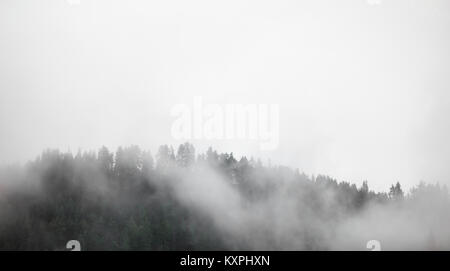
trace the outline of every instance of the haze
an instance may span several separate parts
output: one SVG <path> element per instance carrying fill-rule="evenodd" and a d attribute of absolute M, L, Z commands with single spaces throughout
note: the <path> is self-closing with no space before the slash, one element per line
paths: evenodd
<path fill-rule="evenodd" d="M 397 180 L 408 189 L 420 181 L 450 183 L 448 161 L 450 153 L 450 100 L 448 89 L 450 85 L 450 1 L 405 0 L 377 1 L 354 0 L 336 1 L 143 1 L 81 0 L 63 1 L 2 0 L 0 7 L 0 164 L 28 161 L 47 148 L 59 148 L 63 150 L 96 149 L 103 144 L 113 150 L 120 145 L 137 144 L 154 152 L 160 144 L 180 144 L 171 135 L 172 117 L 169 112 L 174 105 L 184 103 L 191 106 L 195 96 L 201 96 L 205 103 L 262 104 L 278 104 L 280 109 L 280 144 L 276 150 L 260 151 L 258 143 L 245 140 L 191 140 L 200 152 L 211 146 L 221 151 L 261 158 L 266 161 L 298 168 L 308 174 L 327 174 L 338 179 L 359 183 L 366 179 L 374 190 L 385 190 Z"/>

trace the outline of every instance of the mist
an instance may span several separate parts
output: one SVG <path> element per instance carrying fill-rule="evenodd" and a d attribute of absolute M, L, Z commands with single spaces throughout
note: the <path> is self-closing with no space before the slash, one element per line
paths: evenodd
<path fill-rule="evenodd" d="M 450 139 L 450 0 L 306 0 L 302 1 L 234 0 L 223 2 L 204 0 L 183 1 L 105 0 L 1 0 L 0 8 L 0 250 L 64 250 L 67 240 L 79 240 L 84 250 L 366 250 L 368 241 L 378 241 L 382 250 L 450 250 L 449 165 Z"/>
<path fill-rule="evenodd" d="M 384 250 L 448 250 L 450 246 L 450 209 L 448 194 L 437 194 L 432 191 L 416 193 L 407 202 L 375 202 L 370 200 L 360 210 L 349 213 L 339 200 L 339 192 L 331 187 L 321 187 L 313 193 L 318 193 L 319 208 L 308 201 L 311 191 L 300 188 L 295 178 L 288 180 L 279 179 L 266 185 L 274 185 L 268 196 L 258 200 L 250 200 L 241 194 L 236 186 L 215 173 L 208 167 L 195 168 L 193 173 L 181 178 L 181 182 L 173 187 L 182 202 L 200 210 L 212 218 L 216 226 L 226 233 L 230 247 L 245 244 L 244 248 L 256 250 L 306 250 L 310 249 L 321 250 L 366 250 L 366 243 L 371 240 L 379 240 Z M 314 246 L 310 246 L 312 240 L 314 240 Z"/>
<path fill-rule="evenodd" d="M 233 153 L 219 153 L 210 148 L 204 153 L 196 153 L 193 145 L 186 143 L 179 146 L 176 151 L 166 144 L 159 148 L 154 160 L 150 152 L 141 150 L 138 146 L 121 147 L 114 154 L 104 147 L 97 152 L 80 152 L 75 155 L 55 150 L 47 150 L 35 160 L 21 166 L 8 167 L 1 170 L 0 209 L 0 250 L 63 250 L 67 240 L 79 240 L 84 250 L 368 250 L 366 244 L 371 240 L 379 241 L 382 250 L 448 250 L 450 246 L 450 200 L 446 185 L 421 183 L 406 194 L 398 183 L 386 188 L 387 192 L 374 192 L 365 181 L 361 187 L 322 175 L 310 176 L 285 166 L 264 164 L 259 159 L 235 158 Z"/>
<path fill-rule="evenodd" d="M 171 135 L 171 126 L 175 119 L 170 113 L 176 104 L 192 105 L 193 97 L 202 97 L 205 104 L 278 104 L 280 111 L 279 146 L 274 150 L 262 151 L 258 143 L 250 140 L 191 140 L 199 150 L 205 151 L 211 145 L 221 151 L 270 159 L 275 163 L 301 169 L 309 174 L 325 174 L 360 185 L 367 179 L 376 191 L 382 191 L 394 181 L 400 181 L 408 190 L 422 181 L 431 182 L 448 182 L 450 174 L 446 159 L 449 155 L 449 91 L 450 3 L 445 0 L 399 0 L 289 1 L 228 1 L 224 3 L 197 0 L 188 4 L 178 0 L 160 2 L 136 0 L 127 1 L 111 0 L 52 0 L 41 2 L 30 0 L 3 0 L 0 4 L 0 164 L 23 163 L 47 148 L 63 150 L 95 149 L 102 145 L 115 149 L 119 146 L 137 144 L 156 153 L 158 145 L 184 143 Z"/>

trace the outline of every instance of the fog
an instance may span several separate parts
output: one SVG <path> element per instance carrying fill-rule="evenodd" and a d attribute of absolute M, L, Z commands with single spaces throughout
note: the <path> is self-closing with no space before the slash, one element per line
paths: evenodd
<path fill-rule="evenodd" d="M 450 196 L 446 186 L 422 183 L 409 191 L 402 191 L 400 184 L 394 184 L 385 192 L 374 192 L 367 183 L 359 187 L 349 183 L 339 182 L 328 176 L 309 176 L 289 167 L 269 165 L 209 149 L 206 153 L 197 153 L 192 145 L 185 143 L 179 147 L 176 153 L 168 146 L 161 146 L 156 155 L 156 164 L 149 152 L 143 152 L 136 146 L 121 148 L 114 154 L 103 147 L 97 152 L 71 153 L 48 150 L 26 165 L 0 169 L 0 250 L 63 250 L 67 240 L 79 240 L 83 250 L 368 250 L 367 243 L 372 240 L 379 242 L 381 250 L 450 250 Z"/>
<path fill-rule="evenodd" d="M 279 1 L 233 0 L 222 2 L 199 0 L 190 1 L 98 0 L 1 0 L 0 8 L 0 250 L 62 250 L 67 240 L 80 240 L 83 248 L 90 250 L 365 250 L 368 240 L 378 240 L 383 250 L 450 250 L 449 176 L 450 139 L 450 2 L 445 0 L 359 0 Z M 257 108 L 254 118 L 236 117 L 229 108 Z M 228 128 L 240 125 L 244 128 L 234 134 Z M 219 130 L 232 135 L 214 137 Z"/>
<path fill-rule="evenodd" d="M 52 0 L 48 1 L 4 0 L 0 5 L 0 164 L 23 163 L 47 148 L 58 148 L 62 150 L 95 149 L 102 144 L 114 149 L 121 145 L 137 144 L 154 152 L 157 145 L 183 143 L 173 138 L 170 128 L 175 118 L 169 113 L 176 104 L 192 105 L 195 95 L 212 104 L 278 104 L 280 109 L 279 145 L 275 150 L 264 151 L 259 148 L 259 143 L 244 139 L 220 140 L 191 139 L 200 151 L 213 144 L 221 151 L 256 157 L 300 169 L 309 174 L 326 174 L 359 184 L 368 179 L 375 191 L 384 191 L 392 182 L 399 181 L 408 189 L 422 181 L 448 183 L 450 174 L 446 159 L 450 154 L 449 135 L 449 91 L 450 3 L 444 0 L 422 1 L 391 0 L 297 1 L 229 1 L 222 3 L 212 1 L 182 1 Z"/>
<path fill-rule="evenodd" d="M 326 249 L 337 250 L 367 250 L 366 244 L 371 240 L 379 241 L 383 250 L 450 250 L 450 218 L 448 194 L 441 198 L 436 198 L 436 194 L 426 194 L 405 203 L 380 204 L 371 202 L 358 212 L 348 213 L 338 200 L 333 189 L 321 188 L 319 201 L 323 206 L 319 209 L 309 202 L 305 191 L 291 190 L 296 187 L 295 181 L 275 184 L 276 190 L 271 192 L 268 198 L 255 202 L 250 202 L 237 191 L 235 187 L 209 169 L 203 167 L 194 174 L 183 177 L 181 183 L 175 184 L 173 188 L 183 203 L 198 209 L 213 218 L 216 226 L 224 232 L 224 239 L 228 241 L 230 248 L 245 244 L 246 249 L 261 250 L 322 250 Z M 315 246 L 309 247 L 310 239 L 315 239 Z"/>

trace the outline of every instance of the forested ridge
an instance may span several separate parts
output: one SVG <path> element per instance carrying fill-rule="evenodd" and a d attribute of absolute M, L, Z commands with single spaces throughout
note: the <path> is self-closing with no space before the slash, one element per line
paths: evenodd
<path fill-rule="evenodd" d="M 67 240 L 79 240 L 83 250 L 208 250 L 295 249 L 318 250 L 358 248 L 359 240 L 372 239 L 381 238 L 395 249 L 409 244 L 397 230 L 404 228 L 401 213 L 410 227 L 413 248 L 426 249 L 448 248 L 450 244 L 448 229 L 449 198 L 446 186 L 422 183 L 407 193 L 403 191 L 399 183 L 395 183 L 385 192 L 370 191 L 367 181 L 359 187 L 348 182 L 340 182 L 328 176 L 310 176 L 288 167 L 267 165 L 252 158 L 234 157 L 233 153 L 218 153 L 210 147 L 206 153 L 196 154 L 193 144 L 184 143 L 175 150 L 167 145 L 161 146 L 154 157 L 149 151 L 143 151 L 137 146 L 121 147 L 114 153 L 103 147 L 96 152 L 79 152 L 75 154 L 46 149 L 38 158 L 23 165 L 3 167 L 0 172 L 0 250 L 64 250 Z M 391 216 L 398 218 L 380 224 L 391 223 L 394 229 L 382 231 L 378 227 L 372 229 L 361 221 L 372 221 L 374 216 L 389 220 Z M 387 217 L 371 215 L 366 211 L 374 209 Z M 359 226 L 365 230 L 364 234 L 355 229 Z M 389 239 L 390 234 L 400 239 Z M 360 249 L 364 249 L 365 243 L 360 243 Z"/>

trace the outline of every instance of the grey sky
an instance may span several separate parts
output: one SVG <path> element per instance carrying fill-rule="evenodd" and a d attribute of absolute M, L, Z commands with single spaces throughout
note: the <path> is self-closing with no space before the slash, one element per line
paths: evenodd
<path fill-rule="evenodd" d="M 450 183 L 448 161 L 450 154 L 450 96 L 450 1 L 384 0 L 374 5 L 365 0 L 320 1 L 141 1 L 81 0 L 78 6 L 64 0 L 35 1 L 31 0 L 1 0 L 0 5 L 0 164 L 33 159 L 43 148 L 79 149 L 95 149 L 104 144 L 114 150 L 119 145 L 137 144 L 155 151 L 159 144 L 179 144 L 171 136 L 170 131 L 173 120 L 169 110 L 176 104 L 185 103 L 192 106 L 193 96 L 202 96 L 205 103 L 223 104 L 276 103 L 280 106 L 280 144 L 278 150 L 261 152 L 257 143 L 242 140 L 220 141 L 191 141 L 202 151 L 211 144 L 219 150 L 271 159 L 273 163 L 297 167 L 309 174 L 322 173 L 357 183 L 367 178 L 371 187 L 386 190 L 392 182 L 399 181 L 408 187 L 421 181 Z"/>

